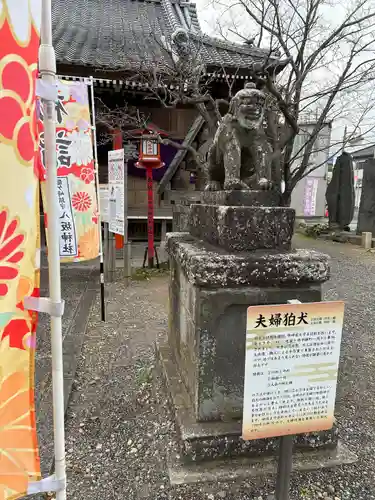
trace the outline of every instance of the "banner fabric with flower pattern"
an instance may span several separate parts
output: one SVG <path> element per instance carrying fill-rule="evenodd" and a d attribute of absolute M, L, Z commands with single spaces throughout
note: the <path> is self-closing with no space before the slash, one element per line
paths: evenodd
<path fill-rule="evenodd" d="M 39 279 L 40 275 L 39 224 L 38 146 L 35 89 L 40 32 L 41 0 L 0 0 L 0 221 L 0 500 L 8 500 L 22 497 L 27 493 L 28 483 L 40 480 L 40 466 L 36 432 L 34 400 L 34 360 L 36 337 L 37 313 L 24 309 L 24 299 L 28 296 L 39 296 Z"/>
<path fill-rule="evenodd" d="M 97 193 L 96 189 L 92 134 L 90 123 L 90 112 L 87 86 L 84 82 L 66 81 L 58 80 L 58 98 L 56 104 L 56 117 L 57 121 L 56 134 L 59 216 L 60 242 L 60 261 L 65 262 L 79 262 L 97 258 L 99 254 L 99 238 Z M 45 225 L 48 226 L 48 206 L 46 193 L 45 156 L 43 122 L 43 112 L 40 105 L 38 125 L 40 136 L 40 143 L 39 166 L 45 217 Z"/>

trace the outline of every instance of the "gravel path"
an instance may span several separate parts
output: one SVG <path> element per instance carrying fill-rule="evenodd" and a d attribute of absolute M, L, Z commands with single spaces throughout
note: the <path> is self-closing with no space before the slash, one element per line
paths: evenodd
<path fill-rule="evenodd" d="M 88 292 L 87 287 L 96 288 L 98 281 L 98 266 L 86 263 L 86 264 L 63 265 L 61 271 L 61 279 L 62 297 L 65 302 L 65 310 L 62 322 L 63 345 L 65 377 L 65 397 L 69 392 L 69 384 L 72 380 L 76 359 L 75 353 L 83 342 L 85 326 L 89 312 L 87 304 L 91 304 L 96 291 Z M 37 343 L 35 362 L 35 383 L 37 426 L 43 476 L 49 474 L 53 459 L 53 445 L 52 441 L 53 431 L 52 384 L 51 334 L 50 325 L 50 317 L 46 314 L 40 314 L 38 318 Z M 41 283 L 41 296 L 48 297 L 48 272 L 45 252 L 42 256 Z"/>
<path fill-rule="evenodd" d="M 266 500 L 274 487 L 273 478 L 238 484 L 228 483 L 173 487 L 169 486 L 165 461 L 169 449 L 175 448 L 175 432 L 160 384 L 152 369 L 154 361 L 153 344 L 156 337 L 165 333 L 167 326 L 168 291 L 166 278 L 154 278 L 149 281 L 134 282 L 127 290 L 119 284 L 109 284 L 108 321 L 104 326 L 100 321 L 99 299 L 96 303 L 89 324 L 67 418 L 68 499 L 73 500 L 90 499 L 207 500 Z M 375 500 L 375 405 L 373 396 L 375 392 L 373 326 L 375 322 L 375 256 L 356 247 L 312 240 L 297 237 L 298 246 L 309 246 L 330 254 L 332 258 L 332 279 L 324 286 L 325 299 L 343 299 L 347 304 L 337 405 L 337 416 L 342 439 L 360 457 L 356 464 L 314 473 L 297 474 L 293 478 L 291 500 L 309 499 L 342 500 Z"/>

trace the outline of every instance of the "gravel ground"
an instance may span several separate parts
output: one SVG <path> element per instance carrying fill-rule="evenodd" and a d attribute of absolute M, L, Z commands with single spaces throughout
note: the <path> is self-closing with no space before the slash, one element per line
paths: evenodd
<path fill-rule="evenodd" d="M 99 299 L 95 304 L 89 324 L 67 417 L 68 499 L 73 500 L 89 499 L 210 500 L 266 500 L 274 487 L 274 478 L 259 479 L 255 482 L 208 484 L 172 487 L 168 483 L 166 460 L 169 451 L 175 449 L 175 432 L 160 381 L 153 370 L 154 359 L 153 342 L 158 335 L 163 335 L 167 327 L 168 290 L 166 277 L 157 277 L 134 283 L 127 290 L 120 284 L 108 285 L 108 322 L 103 325 L 100 321 Z M 356 464 L 318 472 L 293 475 L 291 499 L 360 500 L 375 500 L 375 460 L 373 450 L 375 446 L 374 376 L 375 350 L 372 333 L 375 322 L 375 256 L 356 247 L 298 238 L 298 246 L 310 246 L 330 254 L 332 258 L 332 280 L 324 286 L 325 300 L 342 299 L 347 303 L 341 367 L 337 400 L 337 417 L 342 439 L 360 458 Z"/>
<path fill-rule="evenodd" d="M 39 446 L 43 474 L 47 476 L 51 467 L 53 456 L 52 438 L 53 434 L 52 395 L 52 369 L 51 346 L 50 316 L 46 314 L 40 314 L 38 320 L 36 357 L 35 358 L 35 386 L 37 423 Z M 75 350 L 80 339 L 83 339 L 85 325 L 77 322 L 77 316 L 82 305 L 88 303 L 85 299 L 88 286 L 95 287 L 98 282 L 98 267 L 90 264 L 63 265 L 61 271 L 61 279 L 62 297 L 65 301 L 65 311 L 62 320 L 63 347 L 66 382 L 73 377 L 72 368 L 74 364 L 74 355 L 70 356 L 68 348 L 73 344 Z M 41 283 L 41 296 L 48 297 L 48 272 L 45 252 L 42 256 Z M 70 384 L 66 384 L 66 393 Z M 81 310 L 83 317 L 85 312 Z M 91 297 L 96 293 L 92 292 Z M 87 310 L 86 319 L 89 312 Z"/>

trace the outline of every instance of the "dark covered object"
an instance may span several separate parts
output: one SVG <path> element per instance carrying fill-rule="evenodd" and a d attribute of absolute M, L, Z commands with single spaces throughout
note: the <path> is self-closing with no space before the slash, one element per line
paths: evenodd
<path fill-rule="evenodd" d="M 361 234 L 363 232 L 370 232 L 375 236 L 375 159 L 369 158 L 364 164 L 361 199 L 359 209 L 357 233 Z"/>
<path fill-rule="evenodd" d="M 354 183 L 353 164 L 351 156 L 348 153 L 344 152 L 337 160 L 334 167 L 332 179 L 327 188 L 326 194 L 329 216 L 329 222 L 330 226 L 343 229 L 350 224 L 353 218 L 354 212 L 355 193 L 354 192 Z"/>

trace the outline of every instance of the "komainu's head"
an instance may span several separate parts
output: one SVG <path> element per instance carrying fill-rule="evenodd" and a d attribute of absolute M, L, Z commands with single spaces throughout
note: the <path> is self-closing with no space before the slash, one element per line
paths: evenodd
<path fill-rule="evenodd" d="M 229 113 L 233 115 L 237 120 L 240 126 L 247 129 L 257 129 L 261 127 L 263 122 L 266 98 L 265 94 L 260 90 L 256 89 L 254 84 L 248 83 L 245 88 L 237 92 L 230 102 Z"/>

